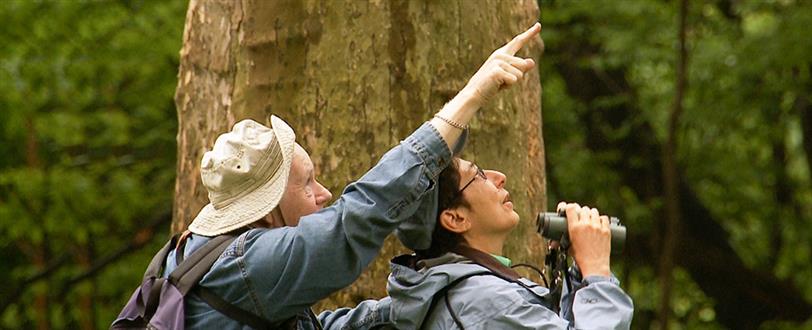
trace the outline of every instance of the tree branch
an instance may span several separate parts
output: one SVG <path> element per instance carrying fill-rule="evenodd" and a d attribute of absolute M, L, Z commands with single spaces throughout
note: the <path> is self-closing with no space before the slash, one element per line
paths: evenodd
<path fill-rule="evenodd" d="M 12 285 L 13 291 L 5 296 L 4 299 L 0 300 L 0 316 L 6 308 L 17 301 L 25 290 L 32 284 L 50 276 L 57 270 L 63 266 L 69 259 L 68 254 L 63 254 L 46 265 L 44 269 L 19 283 Z"/>
<path fill-rule="evenodd" d="M 95 276 L 109 265 L 138 250 L 147 244 L 153 238 L 160 227 L 164 227 L 171 222 L 172 216 L 171 210 L 160 215 L 149 223 L 146 227 L 141 229 L 124 245 L 119 248 L 114 252 L 96 262 L 86 271 L 80 274 L 73 276 L 64 283 L 60 291 L 60 296 L 64 296 L 69 292 L 72 287 L 81 282 Z"/>
<path fill-rule="evenodd" d="M 812 306 L 790 281 L 779 279 L 769 272 L 759 269 L 749 269 L 730 245 L 728 235 L 686 182 L 679 181 L 683 234 L 677 247 L 675 259 L 678 265 L 686 269 L 702 290 L 714 300 L 718 321 L 729 328 L 742 329 L 755 327 L 767 320 L 775 319 L 799 321 L 812 317 Z M 603 107 L 598 111 L 586 111 L 579 120 L 584 125 L 587 148 L 595 152 L 613 150 L 618 152 L 616 160 L 606 164 L 621 177 L 622 182 L 633 190 L 640 200 L 647 201 L 663 198 L 661 160 L 662 149 L 651 126 L 647 123 L 636 119 L 642 116 L 633 99 L 623 103 Z M 562 37 L 564 43 L 557 48 L 563 55 L 555 67 L 564 80 L 569 95 L 589 106 L 594 106 L 596 100 L 613 95 L 615 86 L 607 86 L 593 69 L 580 65 L 582 58 L 597 55 L 583 52 L 597 47 L 584 45 L 588 39 L 577 36 Z M 646 233 L 630 236 L 627 245 L 642 247 L 631 252 L 637 254 L 636 261 L 642 261 L 651 267 L 650 261 L 659 257 L 658 244 Z M 634 95 L 634 91 L 625 78 L 625 68 L 618 68 L 609 72 L 616 84 L 624 87 L 627 95 Z M 614 130 L 622 128 L 631 133 L 619 137 L 610 133 Z"/>
<path fill-rule="evenodd" d="M 91 266 L 88 270 L 69 279 L 58 292 L 63 296 L 74 286 L 78 283 L 82 281 L 97 275 L 101 271 L 108 266 L 144 246 L 153 238 L 159 227 L 164 227 L 171 222 L 171 211 L 168 211 L 158 216 L 150 222 L 143 228 L 136 232 L 128 242 L 119 248 L 113 253 L 103 258 Z M 5 296 L 0 302 L 0 316 L 10 306 L 18 302 L 24 292 L 33 284 L 49 277 L 66 264 L 70 257 L 70 253 L 64 253 L 52 261 L 40 272 L 16 284 L 12 284 L 13 291 Z"/>

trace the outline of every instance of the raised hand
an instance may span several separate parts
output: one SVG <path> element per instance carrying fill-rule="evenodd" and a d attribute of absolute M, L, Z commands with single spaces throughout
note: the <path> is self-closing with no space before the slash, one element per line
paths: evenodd
<path fill-rule="evenodd" d="M 487 103 L 498 91 L 514 84 L 523 78 L 524 74 L 535 67 L 534 59 L 517 57 L 515 54 L 524 47 L 527 43 L 538 35 L 541 29 L 540 23 L 536 23 L 527 30 L 516 36 L 510 41 L 502 47 L 494 51 L 468 82 L 464 89 L 467 93 L 477 105 L 481 106 Z"/>
<path fill-rule="evenodd" d="M 459 128 L 464 128 L 479 109 L 500 90 L 518 82 L 530 70 L 535 67 L 535 63 L 532 59 L 516 57 L 515 54 L 525 46 L 529 41 L 538 36 L 541 28 L 540 24 L 536 23 L 526 31 L 518 35 L 505 45 L 493 52 L 481 67 L 470 79 L 464 88 L 437 113 L 430 121 L 449 147 L 452 150 L 463 131 Z"/>

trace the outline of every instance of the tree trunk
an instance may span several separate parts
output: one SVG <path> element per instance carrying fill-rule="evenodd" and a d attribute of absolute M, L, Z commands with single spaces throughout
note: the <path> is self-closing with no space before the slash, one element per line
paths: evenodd
<path fill-rule="evenodd" d="M 87 286 L 87 290 L 82 290 L 77 301 L 78 309 L 80 312 L 78 323 L 81 329 L 87 330 L 91 330 L 96 328 L 95 322 L 96 318 L 95 307 L 95 300 L 94 298 L 97 285 L 94 283 L 90 283 L 92 284 Z M 94 249 L 94 238 L 92 234 L 85 245 L 81 247 L 78 256 L 78 264 L 86 271 L 93 267 L 93 260 L 95 260 Z M 95 282 L 96 278 L 91 278 L 90 281 Z"/>
<path fill-rule="evenodd" d="M 43 283 L 41 287 L 35 291 L 33 299 L 33 307 L 35 318 L 36 329 L 41 330 L 47 330 L 51 328 L 49 311 L 51 303 L 48 296 L 48 289 L 49 283 Z M 34 127 L 34 119 L 30 116 L 26 118 L 26 126 L 28 130 L 26 141 L 26 166 L 32 169 L 36 169 L 40 167 L 39 151 L 39 145 Z M 40 271 L 44 270 L 47 266 L 49 258 L 48 247 L 48 240 L 44 238 L 38 242 L 35 240 L 30 240 L 30 249 L 22 249 L 30 251 L 28 254 L 36 270 Z M 35 219 L 41 218 L 42 211 L 35 206 L 29 206 L 29 212 L 35 215 Z M 46 233 L 43 231 L 44 237 Z"/>
<path fill-rule="evenodd" d="M 358 178 L 386 152 L 439 110 L 465 83 L 492 51 L 538 20 L 537 2 L 467 1 L 463 0 L 435 2 L 402 1 L 339 2 L 329 1 L 191 1 L 187 13 L 176 97 L 179 121 L 178 146 L 178 170 L 172 231 L 182 231 L 208 201 L 199 173 L 200 159 L 219 134 L 228 130 L 237 121 L 247 117 L 266 123 L 272 113 L 286 120 L 297 132 L 297 141 L 310 153 L 320 180 L 337 196 L 345 185 Z M 519 85 L 502 94 L 478 114 L 472 125 L 471 138 L 463 157 L 505 172 L 523 220 L 506 249 L 506 254 L 517 261 L 540 262 L 543 255 L 541 240 L 534 233 L 535 215 L 545 204 L 544 154 L 541 129 L 539 72 L 533 71 Z M 359 281 L 320 306 L 328 308 L 384 295 L 389 257 L 404 250 L 390 238 L 378 259 L 367 270 Z M 521 53 L 539 60 L 543 45 L 535 42 Z"/>
<path fill-rule="evenodd" d="M 680 181 L 677 162 L 678 143 L 677 138 L 680 117 L 683 111 L 683 100 L 687 85 L 687 67 L 686 24 L 688 9 L 688 0 L 680 0 L 679 5 L 679 13 L 678 36 L 679 44 L 677 53 L 675 94 L 673 106 L 669 115 L 668 128 L 668 134 L 663 149 L 662 167 L 664 182 L 665 230 L 663 234 L 662 252 L 659 267 L 660 290 L 659 315 L 659 321 L 660 329 L 665 330 L 670 328 L 669 324 L 672 312 L 671 301 L 671 294 L 673 281 L 674 259 L 679 238 L 681 234 L 681 216 L 678 181 Z"/>

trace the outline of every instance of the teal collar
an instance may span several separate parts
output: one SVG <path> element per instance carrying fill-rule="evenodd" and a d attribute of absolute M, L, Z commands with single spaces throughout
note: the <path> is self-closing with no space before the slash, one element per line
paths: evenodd
<path fill-rule="evenodd" d="M 505 257 L 497 255 L 491 254 L 492 256 L 505 266 L 508 267 L 510 267 L 512 263 L 513 262 L 509 259 Z"/>

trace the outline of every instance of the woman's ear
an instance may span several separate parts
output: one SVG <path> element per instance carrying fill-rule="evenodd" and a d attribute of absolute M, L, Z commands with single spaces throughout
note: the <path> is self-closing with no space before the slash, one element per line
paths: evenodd
<path fill-rule="evenodd" d="M 466 232 L 470 229 L 471 225 L 470 221 L 460 212 L 456 210 L 452 209 L 446 209 L 441 212 L 439 219 L 442 226 L 449 231 L 454 233 L 461 234 Z"/>

